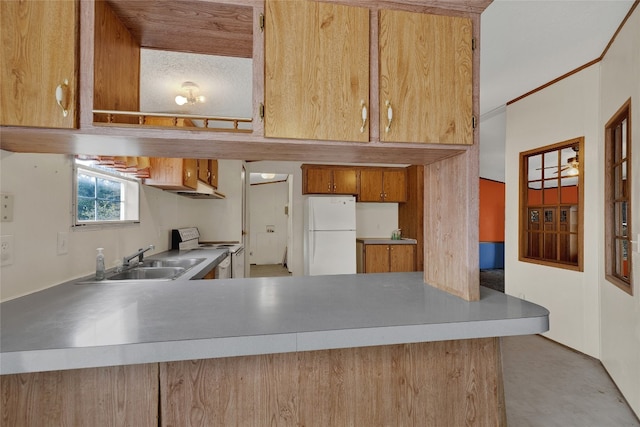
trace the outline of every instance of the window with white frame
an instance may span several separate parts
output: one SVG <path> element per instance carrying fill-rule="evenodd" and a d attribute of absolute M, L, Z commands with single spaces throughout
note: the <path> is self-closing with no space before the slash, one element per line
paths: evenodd
<path fill-rule="evenodd" d="M 74 204 L 73 208 L 74 226 L 120 224 L 139 222 L 139 192 L 140 184 L 138 180 L 117 172 L 97 166 L 91 162 L 76 159 L 74 167 Z"/>

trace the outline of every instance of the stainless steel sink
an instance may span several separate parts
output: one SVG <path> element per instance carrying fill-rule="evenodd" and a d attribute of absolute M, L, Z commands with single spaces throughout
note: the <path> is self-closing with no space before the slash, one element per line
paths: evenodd
<path fill-rule="evenodd" d="M 100 281 L 95 280 L 79 282 L 85 284 L 94 284 L 129 281 L 144 281 L 148 280 L 167 281 L 175 279 L 186 273 L 191 268 L 206 260 L 206 258 L 163 258 L 161 259 L 146 259 L 141 263 L 134 266 L 123 271 L 108 274 L 104 280 Z"/>
<path fill-rule="evenodd" d="M 205 260 L 207 258 L 168 258 L 164 259 L 145 259 L 142 264 L 142 267 L 179 267 L 183 268 L 187 270 L 191 268 Z"/>
<path fill-rule="evenodd" d="M 142 280 L 171 280 L 176 278 L 185 273 L 186 269 L 182 267 L 134 267 L 134 268 L 127 270 L 108 276 L 104 281 Z"/>

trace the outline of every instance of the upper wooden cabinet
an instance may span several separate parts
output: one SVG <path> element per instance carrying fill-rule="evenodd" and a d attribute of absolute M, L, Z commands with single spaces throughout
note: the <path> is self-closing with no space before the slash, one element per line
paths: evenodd
<path fill-rule="evenodd" d="M 354 141 L 369 142 L 369 9 L 307 1 L 289 2 L 266 0 L 267 28 L 265 32 L 265 137 Z M 383 9 L 379 13 L 378 51 L 379 82 L 371 82 L 371 90 L 379 92 L 378 118 L 380 141 L 387 142 L 473 144 L 473 91 L 472 20 L 465 18 Z"/>
<path fill-rule="evenodd" d="M 167 190 L 191 190 L 197 188 L 198 174 L 197 159 L 163 158 L 151 158 L 150 163 L 151 167 L 150 178 L 145 179 L 145 184 L 151 186 Z"/>
<path fill-rule="evenodd" d="M 382 141 L 458 144 L 473 144 L 472 101 L 473 86 L 472 35 L 472 19 L 401 11 L 381 10 L 380 15 L 379 51 L 380 55 L 380 137 Z"/>
<path fill-rule="evenodd" d="M 197 159 L 198 167 L 198 179 L 201 181 L 210 185 L 217 190 L 218 186 L 218 160 L 214 159 Z"/>
<path fill-rule="evenodd" d="M 303 177 L 303 194 L 340 194 L 353 195 L 357 194 L 357 170 L 353 168 L 338 167 L 317 165 L 302 165 Z"/>
<path fill-rule="evenodd" d="M 58 128 L 73 128 L 77 126 L 77 103 L 78 1 L 1 1 L 0 6 L 1 38 L 0 125 Z"/>
<path fill-rule="evenodd" d="M 265 136 L 286 138 L 355 141 L 365 142 L 369 140 L 368 118 L 363 128 L 362 110 L 369 107 L 369 9 L 310 1 L 289 1 L 267 0 L 265 4 L 266 25 L 265 34 Z"/>
<path fill-rule="evenodd" d="M 358 202 L 405 202 L 407 199 L 406 176 L 406 169 L 364 168 L 360 170 L 360 188 Z"/>

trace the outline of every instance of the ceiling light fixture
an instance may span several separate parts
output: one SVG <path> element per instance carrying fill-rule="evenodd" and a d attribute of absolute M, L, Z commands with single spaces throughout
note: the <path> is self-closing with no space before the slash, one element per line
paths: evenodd
<path fill-rule="evenodd" d="M 275 174 L 271 173 L 262 173 L 261 176 L 262 179 L 271 179 L 275 178 Z"/>
<path fill-rule="evenodd" d="M 199 90 L 199 86 L 195 83 L 190 81 L 186 81 L 180 86 L 186 95 L 177 95 L 175 98 L 175 103 L 181 106 L 187 104 L 205 103 L 205 97 L 201 95 L 197 95 Z"/>

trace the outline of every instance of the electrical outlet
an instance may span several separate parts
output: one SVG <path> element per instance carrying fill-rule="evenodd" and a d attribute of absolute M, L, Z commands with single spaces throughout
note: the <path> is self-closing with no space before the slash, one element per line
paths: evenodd
<path fill-rule="evenodd" d="M 67 254 L 68 252 L 68 232 L 58 232 L 57 237 L 57 254 L 60 255 Z"/>
<path fill-rule="evenodd" d="M 13 264 L 14 258 L 14 240 L 13 235 L 5 235 L 0 237 L 0 256 L 1 266 L 5 266 Z"/>

